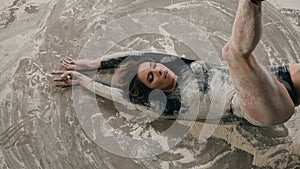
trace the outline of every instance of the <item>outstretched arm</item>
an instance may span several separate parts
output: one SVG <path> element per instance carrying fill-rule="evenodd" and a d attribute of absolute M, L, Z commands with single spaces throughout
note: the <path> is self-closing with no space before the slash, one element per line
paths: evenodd
<path fill-rule="evenodd" d="M 267 125 L 283 123 L 290 118 L 294 111 L 294 105 L 285 87 L 274 77 L 267 70 L 257 58 L 252 53 L 260 39 L 262 31 L 261 22 L 262 3 L 258 0 L 240 0 L 237 13 L 233 27 L 232 35 L 229 41 L 224 47 L 222 52 L 224 57 L 228 63 L 232 81 L 235 88 L 236 92 L 244 117 L 251 122 L 256 121 Z"/>
<path fill-rule="evenodd" d="M 58 77 L 54 78 L 53 79 L 54 82 L 56 87 L 67 87 L 75 85 L 80 85 L 84 87 L 97 95 L 120 104 L 127 108 L 130 112 L 132 109 L 134 114 L 133 118 L 137 119 L 140 118 L 146 119 L 153 118 L 151 121 L 160 117 L 160 114 L 159 114 L 155 112 L 151 109 L 145 106 L 134 104 L 125 99 L 124 99 L 122 90 L 117 88 L 107 86 L 100 83 L 94 81 L 90 78 L 87 76 L 76 71 L 53 71 L 52 74 L 54 75 L 58 75 Z M 142 112 L 137 114 L 136 110 L 137 111 Z"/>
<path fill-rule="evenodd" d="M 60 66 L 67 70 L 87 70 L 100 69 L 113 68 L 117 68 L 122 61 L 129 56 L 138 56 L 143 54 L 143 52 L 131 51 L 130 52 L 126 52 L 116 53 L 100 57 L 100 58 L 92 60 L 84 59 L 76 60 L 69 57 L 61 59 L 60 60 Z"/>

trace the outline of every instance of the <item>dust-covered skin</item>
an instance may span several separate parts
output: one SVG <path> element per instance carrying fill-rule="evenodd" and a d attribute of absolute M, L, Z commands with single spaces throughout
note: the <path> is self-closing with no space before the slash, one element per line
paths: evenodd
<path fill-rule="evenodd" d="M 14 169 L 27 168 L 49 168 L 60 169 L 83 168 L 87 169 L 94 168 L 262 168 L 296 168 L 300 166 L 300 155 L 299 115 L 297 111 L 287 123 L 273 127 L 261 128 L 248 125 L 219 125 L 213 135 L 203 142 L 197 140 L 204 123 L 197 122 L 182 142 L 170 150 L 160 155 L 141 159 L 133 159 L 120 157 L 104 150 L 93 142 L 82 129 L 72 103 L 71 89 L 56 89 L 51 83 L 49 72 L 59 69 L 59 59 L 68 56 L 76 58 L 88 40 L 98 38 L 93 36 L 97 32 L 101 31 L 105 34 L 105 25 L 128 14 L 133 14 L 143 12 L 160 12 L 175 15 L 187 20 L 206 31 L 206 35 L 213 44 L 220 57 L 222 48 L 229 39 L 237 5 L 237 0 L 183 1 L 174 2 L 157 0 L 130 1 L 126 0 L 106 1 L 65 1 L 51 0 L 29 1 L 10 0 L 0 3 L 0 53 L 1 61 L 0 88 L 0 123 L 1 137 L 0 168 L 10 168 Z M 299 35 L 297 31 L 299 19 L 299 11 L 286 9 L 276 10 L 269 3 L 264 3 L 263 35 L 261 41 L 255 51 L 265 65 L 279 65 L 299 62 Z M 150 49 L 155 49 L 166 52 L 175 51 L 177 55 L 195 58 L 195 54 L 186 45 L 175 39 L 162 35 L 141 34 L 124 39 L 120 39 L 110 52 Z M 141 131 L 141 127 L 128 123 L 114 108 L 112 102 L 99 97 L 98 102 L 104 116 L 116 130 L 129 130 L 134 136 L 145 133 L 155 135 L 155 131 L 163 131 L 172 122 L 166 121 L 155 121 Z M 109 84 L 111 74 L 110 70 L 105 70 L 97 77 Z M 83 91 L 85 97 L 92 94 L 87 91 Z M 220 63 L 214 60 L 209 62 Z"/>
<path fill-rule="evenodd" d="M 286 122 L 291 117 L 294 112 L 294 104 L 285 87 L 275 78 L 267 70 L 258 59 L 261 55 L 254 55 L 253 52 L 260 40 L 262 35 L 262 21 L 263 5 L 261 1 L 255 4 L 247 0 L 240 0 L 239 3 L 236 16 L 233 27 L 231 36 L 228 42 L 224 47 L 222 51 L 222 54 L 228 63 L 230 74 L 241 108 L 246 119 L 253 124 L 259 123 L 265 125 L 277 125 Z M 298 80 L 299 79 L 294 79 L 294 85 Z M 296 72 L 293 68 L 292 75 Z"/>

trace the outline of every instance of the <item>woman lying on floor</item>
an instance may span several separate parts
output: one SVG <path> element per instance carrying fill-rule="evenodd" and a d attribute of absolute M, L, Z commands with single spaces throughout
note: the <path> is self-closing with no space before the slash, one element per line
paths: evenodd
<path fill-rule="evenodd" d="M 298 105 L 299 99 L 297 94 L 300 90 L 300 64 L 292 64 L 288 66 L 284 66 L 264 67 L 252 53 L 260 39 L 262 30 L 261 25 L 261 13 L 262 2 L 258 0 L 240 0 L 233 28 L 232 35 L 229 41 L 224 47 L 222 52 L 223 56 L 228 63 L 228 67 L 217 66 L 201 61 L 197 61 L 185 59 L 166 54 L 141 52 L 130 52 L 115 54 L 95 60 L 74 60 L 70 58 L 61 59 L 61 65 L 67 71 L 54 71 L 53 74 L 58 74 L 62 76 L 54 79 L 56 86 L 63 87 L 79 84 L 86 87 L 93 81 L 90 78 L 74 70 L 117 68 L 115 73 L 118 77 L 117 84 L 128 96 L 130 101 L 134 103 L 146 106 L 150 106 L 149 97 L 153 91 L 163 91 L 167 98 L 164 114 L 170 115 L 174 115 L 182 109 L 189 108 L 189 105 L 185 105 L 183 98 L 188 98 L 191 93 L 188 92 L 194 87 L 194 81 L 197 85 L 197 92 L 200 96 L 199 103 L 199 113 L 196 117 L 205 119 L 210 111 L 212 106 L 221 106 L 215 104 L 217 99 L 221 98 L 223 101 L 217 100 L 217 103 L 224 103 L 224 109 L 222 113 L 221 118 L 232 115 L 244 118 L 252 124 L 258 126 L 273 125 L 283 123 L 289 119 L 294 112 L 294 107 Z"/>

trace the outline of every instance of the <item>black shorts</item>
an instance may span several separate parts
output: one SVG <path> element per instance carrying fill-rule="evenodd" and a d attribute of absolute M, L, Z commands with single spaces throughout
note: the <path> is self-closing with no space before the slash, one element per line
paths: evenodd
<path fill-rule="evenodd" d="M 271 73 L 275 76 L 280 83 L 284 85 L 288 92 L 290 96 L 293 101 L 295 106 L 299 105 L 297 93 L 294 85 L 292 81 L 289 69 L 289 66 L 271 66 L 267 67 Z"/>

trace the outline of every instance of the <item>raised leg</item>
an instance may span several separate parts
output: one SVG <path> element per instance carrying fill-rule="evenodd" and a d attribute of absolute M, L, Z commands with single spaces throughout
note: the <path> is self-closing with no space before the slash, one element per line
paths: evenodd
<path fill-rule="evenodd" d="M 283 123 L 290 118 L 294 111 L 294 105 L 285 87 L 271 75 L 258 59 L 252 53 L 260 39 L 262 31 L 261 15 L 262 7 L 262 3 L 258 0 L 256 4 L 248 0 L 240 0 L 239 3 L 237 13 L 233 27 L 232 35 L 229 41 L 223 49 L 223 55 L 227 62 L 230 70 L 231 78 L 237 94 L 240 104 L 245 116 L 261 123 L 268 125 Z"/>

